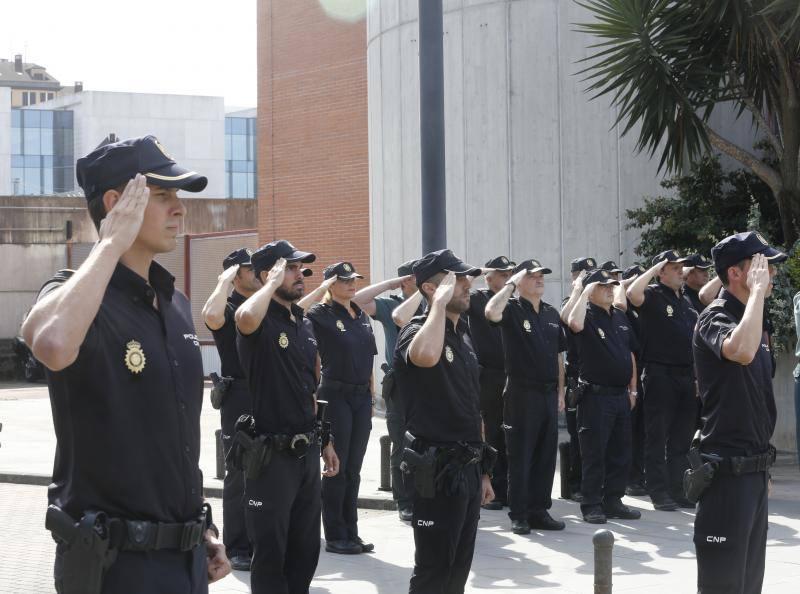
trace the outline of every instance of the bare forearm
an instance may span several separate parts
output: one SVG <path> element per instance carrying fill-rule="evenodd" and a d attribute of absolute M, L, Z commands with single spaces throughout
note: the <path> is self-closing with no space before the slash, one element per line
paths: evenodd
<path fill-rule="evenodd" d="M 563 390 L 566 384 L 565 377 L 564 357 L 562 353 L 559 353 L 558 358 L 559 362 L 558 377 L 558 384 L 559 390 Z"/>
<path fill-rule="evenodd" d="M 418 291 L 395 308 L 392 312 L 392 321 L 399 327 L 403 327 L 413 317 L 419 306 L 422 300 L 422 294 Z"/>
<path fill-rule="evenodd" d="M 569 327 L 573 332 L 578 333 L 582 331 L 584 327 L 588 300 L 588 294 L 584 291 L 570 313 L 568 323 Z"/>
<path fill-rule="evenodd" d="M 267 282 L 263 287 L 244 302 L 237 310 L 235 316 L 236 325 L 241 334 L 246 335 L 252 334 L 258 329 L 267 313 L 272 298 L 278 286 L 278 283 Z"/>
<path fill-rule="evenodd" d="M 722 287 L 722 283 L 720 277 L 715 277 L 703 286 L 699 292 L 699 299 L 703 305 L 708 305 L 715 299 L 716 299 Z"/>
<path fill-rule="evenodd" d="M 366 287 L 356 292 L 352 300 L 355 304 L 361 307 L 368 303 L 372 302 L 378 296 L 392 289 L 397 286 L 401 279 L 397 278 L 389 279 Z"/>
<path fill-rule="evenodd" d="M 433 303 L 426 320 L 413 339 L 409 347 L 409 357 L 412 363 L 419 367 L 434 367 L 439 361 L 444 344 L 446 316 L 445 303 Z"/>
<path fill-rule="evenodd" d="M 638 377 L 638 372 L 635 357 L 631 353 L 632 369 L 632 376 L 629 385 L 629 390 L 632 392 L 636 392 L 638 383 L 637 379 Z"/>
<path fill-rule="evenodd" d="M 225 310 L 227 303 L 227 299 L 230 289 L 230 284 L 227 280 L 221 279 L 204 305 L 202 312 L 203 319 L 207 326 L 213 330 L 217 330 L 224 325 L 225 317 Z"/>
<path fill-rule="evenodd" d="M 298 301 L 297 304 L 300 307 L 305 311 L 318 302 L 323 298 L 325 294 L 328 289 L 323 283 L 309 294 Z"/>
<path fill-rule="evenodd" d="M 564 323 L 568 324 L 570 314 L 575 305 L 581 297 L 582 291 L 580 290 L 573 290 L 570 295 L 568 300 L 563 307 L 560 314 L 560 318 Z"/>
<path fill-rule="evenodd" d="M 88 258 L 64 285 L 35 305 L 28 316 L 22 328 L 24 338 L 30 346 L 35 357 L 51 370 L 58 371 L 67 367 L 74 361 L 92 323 L 98 312 L 109 281 L 119 261 L 121 253 L 108 241 L 100 241 L 92 251 Z"/>
<path fill-rule="evenodd" d="M 656 273 L 656 271 L 660 265 L 656 265 L 647 270 L 646 272 L 639 276 L 631 283 L 627 289 L 627 297 L 635 307 L 641 306 L 645 299 L 645 290 Z"/>
<path fill-rule="evenodd" d="M 746 365 L 752 361 L 761 345 L 763 334 L 763 321 L 764 295 L 751 293 L 746 305 L 744 313 L 740 322 L 723 344 L 723 355 L 728 359 Z"/>
<path fill-rule="evenodd" d="M 487 320 L 497 323 L 502 320 L 503 313 L 514 290 L 514 286 L 511 284 L 507 284 L 497 293 L 490 299 L 485 308 L 485 316 Z"/>
<path fill-rule="evenodd" d="M 620 284 L 614 287 L 614 295 L 613 306 L 622 311 L 627 311 L 627 301 L 626 288 L 624 284 L 620 283 Z"/>

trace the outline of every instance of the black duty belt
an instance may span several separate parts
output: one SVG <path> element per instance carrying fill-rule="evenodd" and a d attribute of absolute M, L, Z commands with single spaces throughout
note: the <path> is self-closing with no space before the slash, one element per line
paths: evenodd
<path fill-rule="evenodd" d="M 320 389 L 328 388 L 342 392 L 353 392 L 370 391 L 370 383 L 358 384 L 354 384 L 331 379 L 323 376 L 320 382 Z"/>
<path fill-rule="evenodd" d="M 509 384 L 516 385 L 524 385 L 522 386 L 533 388 L 541 393 L 548 393 L 558 390 L 558 382 L 542 382 L 519 376 L 508 375 L 508 380 Z"/>
<path fill-rule="evenodd" d="M 586 386 L 586 392 L 601 395 L 618 395 L 623 393 L 627 390 L 627 386 L 613 386 L 603 385 L 585 381 L 581 379 L 578 381 Z"/>
<path fill-rule="evenodd" d="M 652 363 L 644 362 L 644 368 L 645 372 L 674 377 L 694 377 L 694 370 L 692 366 L 678 366 L 666 365 L 658 363 Z"/>
<path fill-rule="evenodd" d="M 310 447 L 318 442 L 318 435 L 316 431 L 292 435 L 280 434 L 269 434 L 267 435 L 274 449 L 278 451 L 287 451 L 294 454 L 304 454 Z"/>
<path fill-rule="evenodd" d="M 767 452 L 752 456 L 745 457 L 739 456 L 723 458 L 718 464 L 718 472 L 722 474 L 736 476 L 758 472 L 765 472 L 774 464 L 777 452 L 772 445 Z"/>

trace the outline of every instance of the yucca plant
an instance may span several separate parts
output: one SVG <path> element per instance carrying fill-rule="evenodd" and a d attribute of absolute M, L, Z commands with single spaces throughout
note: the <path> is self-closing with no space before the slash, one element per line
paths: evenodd
<path fill-rule="evenodd" d="M 785 245 L 794 245 L 800 229 L 800 0 L 574 0 L 594 14 L 595 21 L 578 25 L 579 30 L 598 38 L 582 72 L 594 97 L 611 94 L 624 135 L 640 123 L 637 149 L 653 155 L 660 151 L 660 168 L 675 172 L 681 171 L 713 147 L 743 164 L 768 185 L 778 205 Z M 770 163 L 754 154 L 750 147 L 737 146 L 708 124 L 716 105 L 732 101 L 740 115 L 748 113 L 773 150 L 777 161 Z"/>

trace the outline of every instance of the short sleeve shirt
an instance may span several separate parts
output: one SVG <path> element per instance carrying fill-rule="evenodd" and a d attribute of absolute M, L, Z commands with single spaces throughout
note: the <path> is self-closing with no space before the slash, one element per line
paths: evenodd
<path fill-rule="evenodd" d="M 376 343 L 368 317 L 356 304 L 350 305 L 356 315 L 355 319 L 339 302 L 319 303 L 311 307 L 306 314 L 312 323 L 321 359 L 321 372 L 323 377 L 338 381 L 356 385 L 363 385 L 369 383 L 372 372 L 374 357 L 377 353 Z"/>
<path fill-rule="evenodd" d="M 696 311 L 698 315 L 702 312 L 705 307 L 700 300 L 699 293 L 698 291 L 692 288 L 687 285 L 683 285 L 682 290 L 683 297 L 688 301 L 692 308 Z"/>
<path fill-rule="evenodd" d="M 292 435 L 311 431 L 315 426 L 314 399 L 317 384 L 315 372 L 317 345 L 310 322 L 304 315 L 300 307 L 292 305 L 290 310 L 273 300 L 259 328 L 250 335 L 237 334 L 237 347 L 253 400 L 253 413 L 257 431 L 263 434 L 275 434 Z"/>
<path fill-rule="evenodd" d="M 410 361 L 409 354 L 411 343 L 427 319 L 427 315 L 415 317 L 400 331 L 395 352 L 394 365 L 396 382 L 406 406 L 407 429 L 416 437 L 435 442 L 454 442 L 458 441 L 481 442 L 481 419 L 479 407 L 479 369 L 477 357 L 472 345 L 466 324 L 460 321 L 456 327 L 447 319 L 443 349 L 439 362 L 431 368 L 418 367 Z"/>
<path fill-rule="evenodd" d="M 688 301 L 660 282 L 646 287 L 644 301 L 638 310 L 642 339 L 642 359 L 644 364 L 655 363 L 664 365 L 688 367 L 692 365 L 692 335 L 697 319 L 697 312 L 689 305 Z"/>
<path fill-rule="evenodd" d="M 470 298 L 470 305 L 466 315 L 469 324 L 470 332 L 480 365 L 485 368 L 502 371 L 504 367 L 502 333 L 499 327 L 490 325 L 485 316 L 485 308 L 489 300 L 495 295 L 493 291 L 486 289 L 472 291 Z"/>
<path fill-rule="evenodd" d="M 236 334 L 235 313 L 239 306 L 247 299 L 234 290 L 227 301 L 224 314 L 225 318 L 224 324 L 218 330 L 211 330 L 221 361 L 221 372 L 223 376 L 238 379 L 244 379 L 245 375 L 240 363 L 236 345 Z"/>
<path fill-rule="evenodd" d="M 623 387 L 629 386 L 633 371 L 631 356 L 637 347 L 635 335 L 625 314 L 613 306 L 609 312 L 589 302 L 587 308 L 583 331 L 576 334 L 582 359 L 581 377 L 587 382 L 604 386 Z"/>
<path fill-rule="evenodd" d="M 202 476 L 199 466 L 200 442 L 200 418 L 203 396 L 203 364 L 188 299 L 174 288 L 174 278 L 157 263 L 151 264 L 148 281 L 120 263 L 111 278 L 98 311 L 82 343 L 76 361 L 59 372 L 46 372 L 57 444 L 49 500 L 77 520 L 85 510 L 101 510 L 114 517 L 173 523 L 196 519 L 202 504 Z M 40 299 L 62 285 L 72 273 L 59 274 L 41 290 Z"/>
<path fill-rule="evenodd" d="M 729 455 L 756 455 L 766 451 L 776 424 L 777 415 L 772 382 L 772 364 L 766 332 L 762 334 L 762 341 L 754 359 L 748 366 L 725 359 L 722 353 L 723 344 L 740 322 L 746 306 L 724 289 L 717 298 L 701 314 L 693 338 L 693 345 L 696 371 L 702 406 L 703 427 L 701 437 L 701 447 L 703 451 Z"/>
<path fill-rule="evenodd" d="M 566 338 L 557 310 L 542 300 L 538 314 L 531 302 L 521 297 L 510 299 L 503 313 L 502 321 L 496 323 L 502 330 L 504 350 L 505 371 L 510 376 L 542 383 L 554 383 L 558 381 L 558 354 L 567 350 Z"/>

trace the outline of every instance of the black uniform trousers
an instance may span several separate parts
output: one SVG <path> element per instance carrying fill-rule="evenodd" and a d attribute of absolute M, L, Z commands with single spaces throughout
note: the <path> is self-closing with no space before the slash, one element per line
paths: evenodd
<path fill-rule="evenodd" d="M 424 498 L 414 494 L 414 510 L 412 523 L 415 543 L 415 563 L 410 582 L 409 594 L 463 594 L 471 566 L 480 512 L 482 479 L 479 465 L 465 467 L 465 492 L 450 496 L 439 490 L 433 498 Z"/>
<path fill-rule="evenodd" d="M 622 497 L 625 493 L 631 456 L 631 438 L 630 403 L 626 388 L 622 388 L 617 392 L 606 391 L 599 393 L 589 387 L 578 406 L 577 413 L 579 428 L 580 447 L 582 452 L 582 478 L 581 491 L 583 498 L 580 508 L 585 511 L 590 508 Z"/>
<path fill-rule="evenodd" d="M 643 483 L 645 479 L 644 468 L 644 452 L 645 432 L 644 409 L 644 398 L 641 377 L 637 381 L 637 387 L 638 397 L 635 405 L 631 412 L 631 447 L 632 453 L 628 484 Z"/>
<path fill-rule="evenodd" d="M 331 423 L 331 430 L 334 436 L 334 445 L 340 464 L 339 474 L 332 477 L 322 477 L 322 518 L 326 541 L 353 540 L 358 536 L 357 519 L 357 501 L 360 484 L 360 473 L 369 440 L 371 430 L 372 398 L 369 386 L 353 386 L 337 383 L 331 386 L 324 378 L 317 394 L 318 399 L 328 401 L 325 419 Z"/>
<path fill-rule="evenodd" d="M 388 433 L 391 442 L 390 465 L 392 493 L 398 509 L 407 509 L 413 507 L 413 488 L 410 484 L 406 484 L 405 476 L 400 467 L 404 445 L 404 436 L 406 431 L 405 414 L 400 391 L 396 387 L 391 369 L 384 376 L 382 387 L 382 394 L 386 407 L 385 419 Z"/>
<path fill-rule="evenodd" d="M 226 464 L 226 471 L 223 484 L 223 542 L 226 548 L 226 552 L 229 557 L 240 556 L 250 556 L 252 552 L 245 525 L 244 479 L 243 472 Z M 228 390 L 220 410 L 223 448 L 226 458 L 231 447 L 234 434 L 236 422 L 241 415 L 249 414 L 252 406 L 251 396 L 245 380 L 235 380 Z"/>
<path fill-rule="evenodd" d="M 513 520 L 528 520 L 531 516 L 549 509 L 552 504 L 551 494 L 556 465 L 558 433 L 557 424 L 557 390 L 544 392 L 524 380 L 508 377 L 504 393 L 504 408 L 503 412 L 508 464 L 508 491 L 509 517 Z"/>
<path fill-rule="evenodd" d="M 205 546 L 201 545 L 188 552 L 166 550 L 145 552 L 123 551 L 119 552 L 115 561 L 104 574 L 101 594 L 208 594 L 207 556 Z M 62 594 L 63 556 L 68 546 L 60 542 L 56 548 L 54 568 L 55 588 L 57 593 Z"/>
<path fill-rule="evenodd" d="M 673 371 L 669 373 L 661 366 L 648 365 L 643 376 L 645 429 L 645 461 L 646 487 L 651 496 L 665 493 L 675 497 L 683 497 L 682 479 L 684 471 L 690 467 L 686 457 L 695 428 L 697 403 L 695 383 L 691 375 L 675 375 Z"/>
<path fill-rule="evenodd" d="M 565 397 L 566 402 L 565 411 L 565 415 L 566 425 L 569 437 L 569 467 L 568 482 L 572 493 L 580 492 L 582 476 L 582 463 L 578 430 L 577 411 L 577 407 L 569 404 L 571 395 L 577 386 L 577 378 L 575 378 L 574 385 L 570 386 L 572 382 L 568 382 L 568 388 Z"/>
<path fill-rule="evenodd" d="M 480 408 L 484 424 L 485 440 L 489 445 L 496 449 L 498 453 L 493 472 L 492 485 L 496 500 L 504 503 L 507 502 L 508 479 L 507 475 L 508 471 L 505 438 L 503 427 L 503 395 L 506 379 L 505 370 L 496 370 L 482 367 L 480 378 Z"/>
<path fill-rule="evenodd" d="M 699 501 L 695 520 L 694 537 L 697 558 L 698 576 L 698 594 L 758 594 L 762 591 L 768 524 L 768 472 L 756 472 L 735 477 L 731 475 L 718 475 Z"/>
<path fill-rule="evenodd" d="M 246 518 L 248 533 L 254 549 L 251 567 L 251 594 L 307 594 L 317 566 L 320 549 L 320 520 L 321 504 L 319 448 L 312 445 L 302 459 L 284 451 L 273 451 L 270 461 L 257 479 L 246 480 Z"/>

